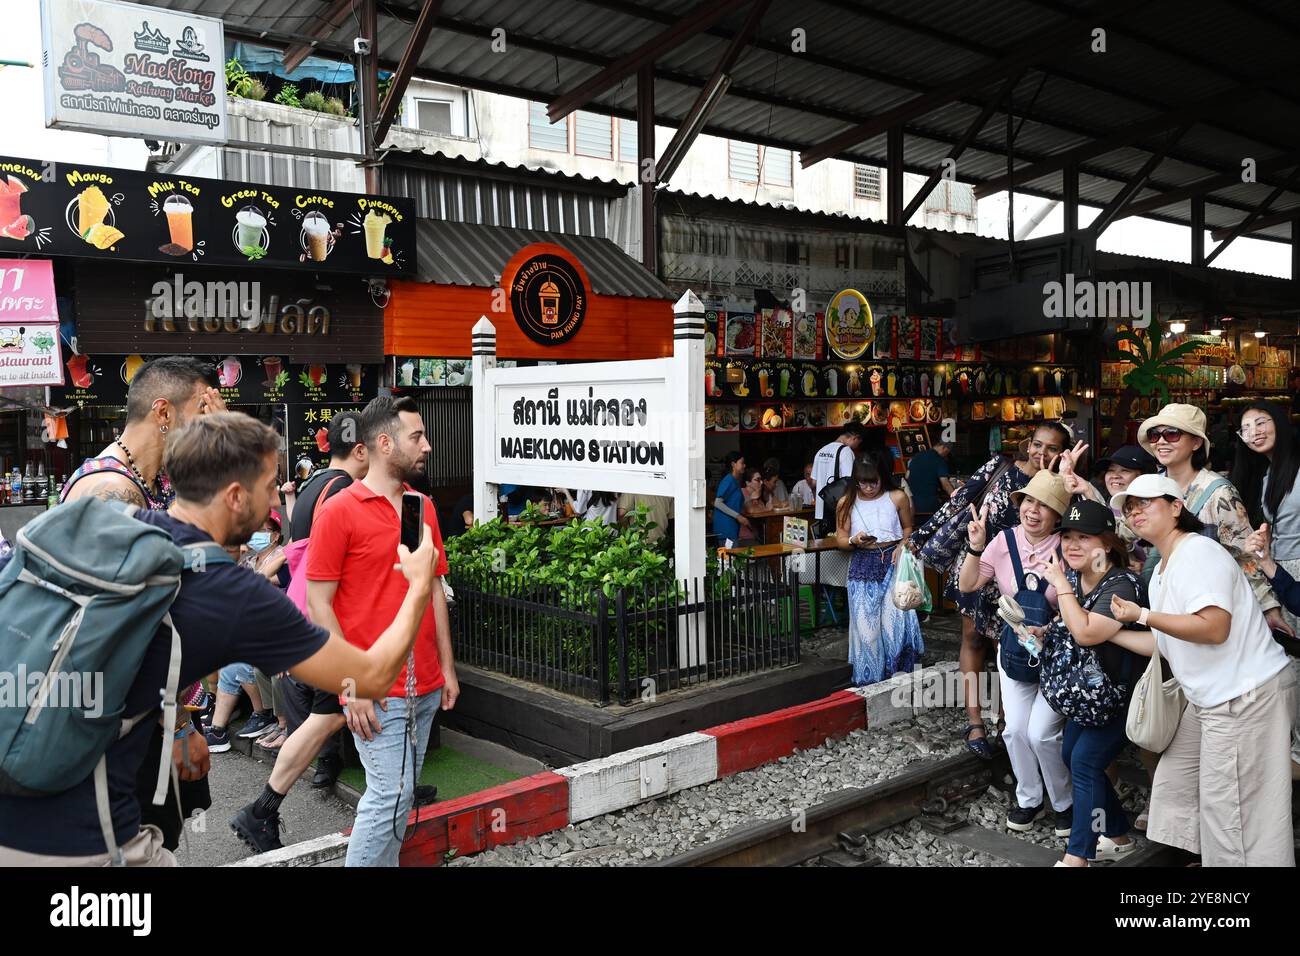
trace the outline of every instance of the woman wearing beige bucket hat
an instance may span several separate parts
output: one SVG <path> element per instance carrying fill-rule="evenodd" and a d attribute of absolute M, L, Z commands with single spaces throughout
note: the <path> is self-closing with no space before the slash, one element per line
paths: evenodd
<path fill-rule="evenodd" d="M 1183 500 L 1190 510 L 1207 528 L 1206 535 L 1214 538 L 1230 552 L 1245 574 L 1270 626 L 1288 633 L 1292 631 L 1282 616 L 1279 603 L 1245 543 L 1252 532 L 1248 511 L 1237 488 L 1226 478 L 1208 469 L 1209 441 L 1204 411 L 1194 406 L 1185 404 L 1169 404 L 1141 424 L 1138 434 L 1141 445 L 1158 460 L 1166 475 L 1175 481 L 1183 491 Z M 1144 576 L 1148 582 L 1159 555 L 1153 547 L 1148 555 Z"/>
<path fill-rule="evenodd" d="M 1003 598 L 1013 598 L 1024 612 L 1024 626 L 1040 630 L 1056 612 L 1057 594 L 1044 573 L 1049 559 L 1058 552 L 1060 540 L 1057 528 L 1071 498 L 1060 476 L 1040 469 L 1024 488 L 1011 493 L 1018 507 L 1020 523 L 988 538 L 988 507 L 970 508 L 972 519 L 968 529 L 969 549 L 960 569 L 959 586 L 964 593 L 975 593 L 994 582 Z M 1052 709 L 1040 691 L 1036 658 L 1026 654 L 1011 625 L 1003 626 L 997 656 L 1000 695 L 1007 723 L 1003 736 L 1017 782 L 1017 806 L 1008 813 L 1007 828 L 1025 833 L 1044 812 L 1044 785 L 1054 813 L 1053 828 L 1057 836 L 1069 836 L 1072 828 L 1072 788 L 1070 775 L 1061 754 L 1065 718 Z"/>

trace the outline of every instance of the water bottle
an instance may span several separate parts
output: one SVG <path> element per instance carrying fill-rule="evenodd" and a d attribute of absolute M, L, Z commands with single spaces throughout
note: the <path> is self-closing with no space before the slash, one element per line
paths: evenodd
<path fill-rule="evenodd" d="M 51 473 L 48 477 L 47 502 L 47 510 L 55 507 L 58 503 L 58 495 L 54 475 Z"/>
<path fill-rule="evenodd" d="M 19 468 L 15 466 L 12 472 L 10 483 L 11 497 L 11 501 L 16 504 L 23 504 L 23 487 L 22 476 Z"/>

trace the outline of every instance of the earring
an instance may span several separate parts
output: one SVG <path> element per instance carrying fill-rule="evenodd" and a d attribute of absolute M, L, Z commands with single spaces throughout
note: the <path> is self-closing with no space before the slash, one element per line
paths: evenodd
<path fill-rule="evenodd" d="M 168 426 L 164 424 L 160 426 L 160 432 L 165 435 L 168 431 Z"/>

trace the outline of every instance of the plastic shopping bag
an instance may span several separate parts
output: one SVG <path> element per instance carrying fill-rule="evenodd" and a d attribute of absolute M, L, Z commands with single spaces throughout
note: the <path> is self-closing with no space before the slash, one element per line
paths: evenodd
<path fill-rule="evenodd" d="M 903 548 L 895 573 L 891 596 L 896 607 L 901 610 L 918 610 L 929 613 L 932 607 L 932 598 L 924 578 L 924 566 L 909 550 Z"/>

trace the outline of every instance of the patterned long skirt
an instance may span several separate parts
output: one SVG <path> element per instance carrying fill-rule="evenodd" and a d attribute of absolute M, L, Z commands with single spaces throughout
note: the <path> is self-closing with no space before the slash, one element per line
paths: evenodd
<path fill-rule="evenodd" d="M 924 650 L 919 620 L 914 610 L 900 611 L 890 597 L 895 571 L 892 561 L 893 549 L 880 550 L 858 550 L 853 553 L 848 574 L 849 639 L 848 658 L 853 670 L 852 680 L 855 687 L 875 683 L 901 672 L 910 672 L 917 667 Z"/>

